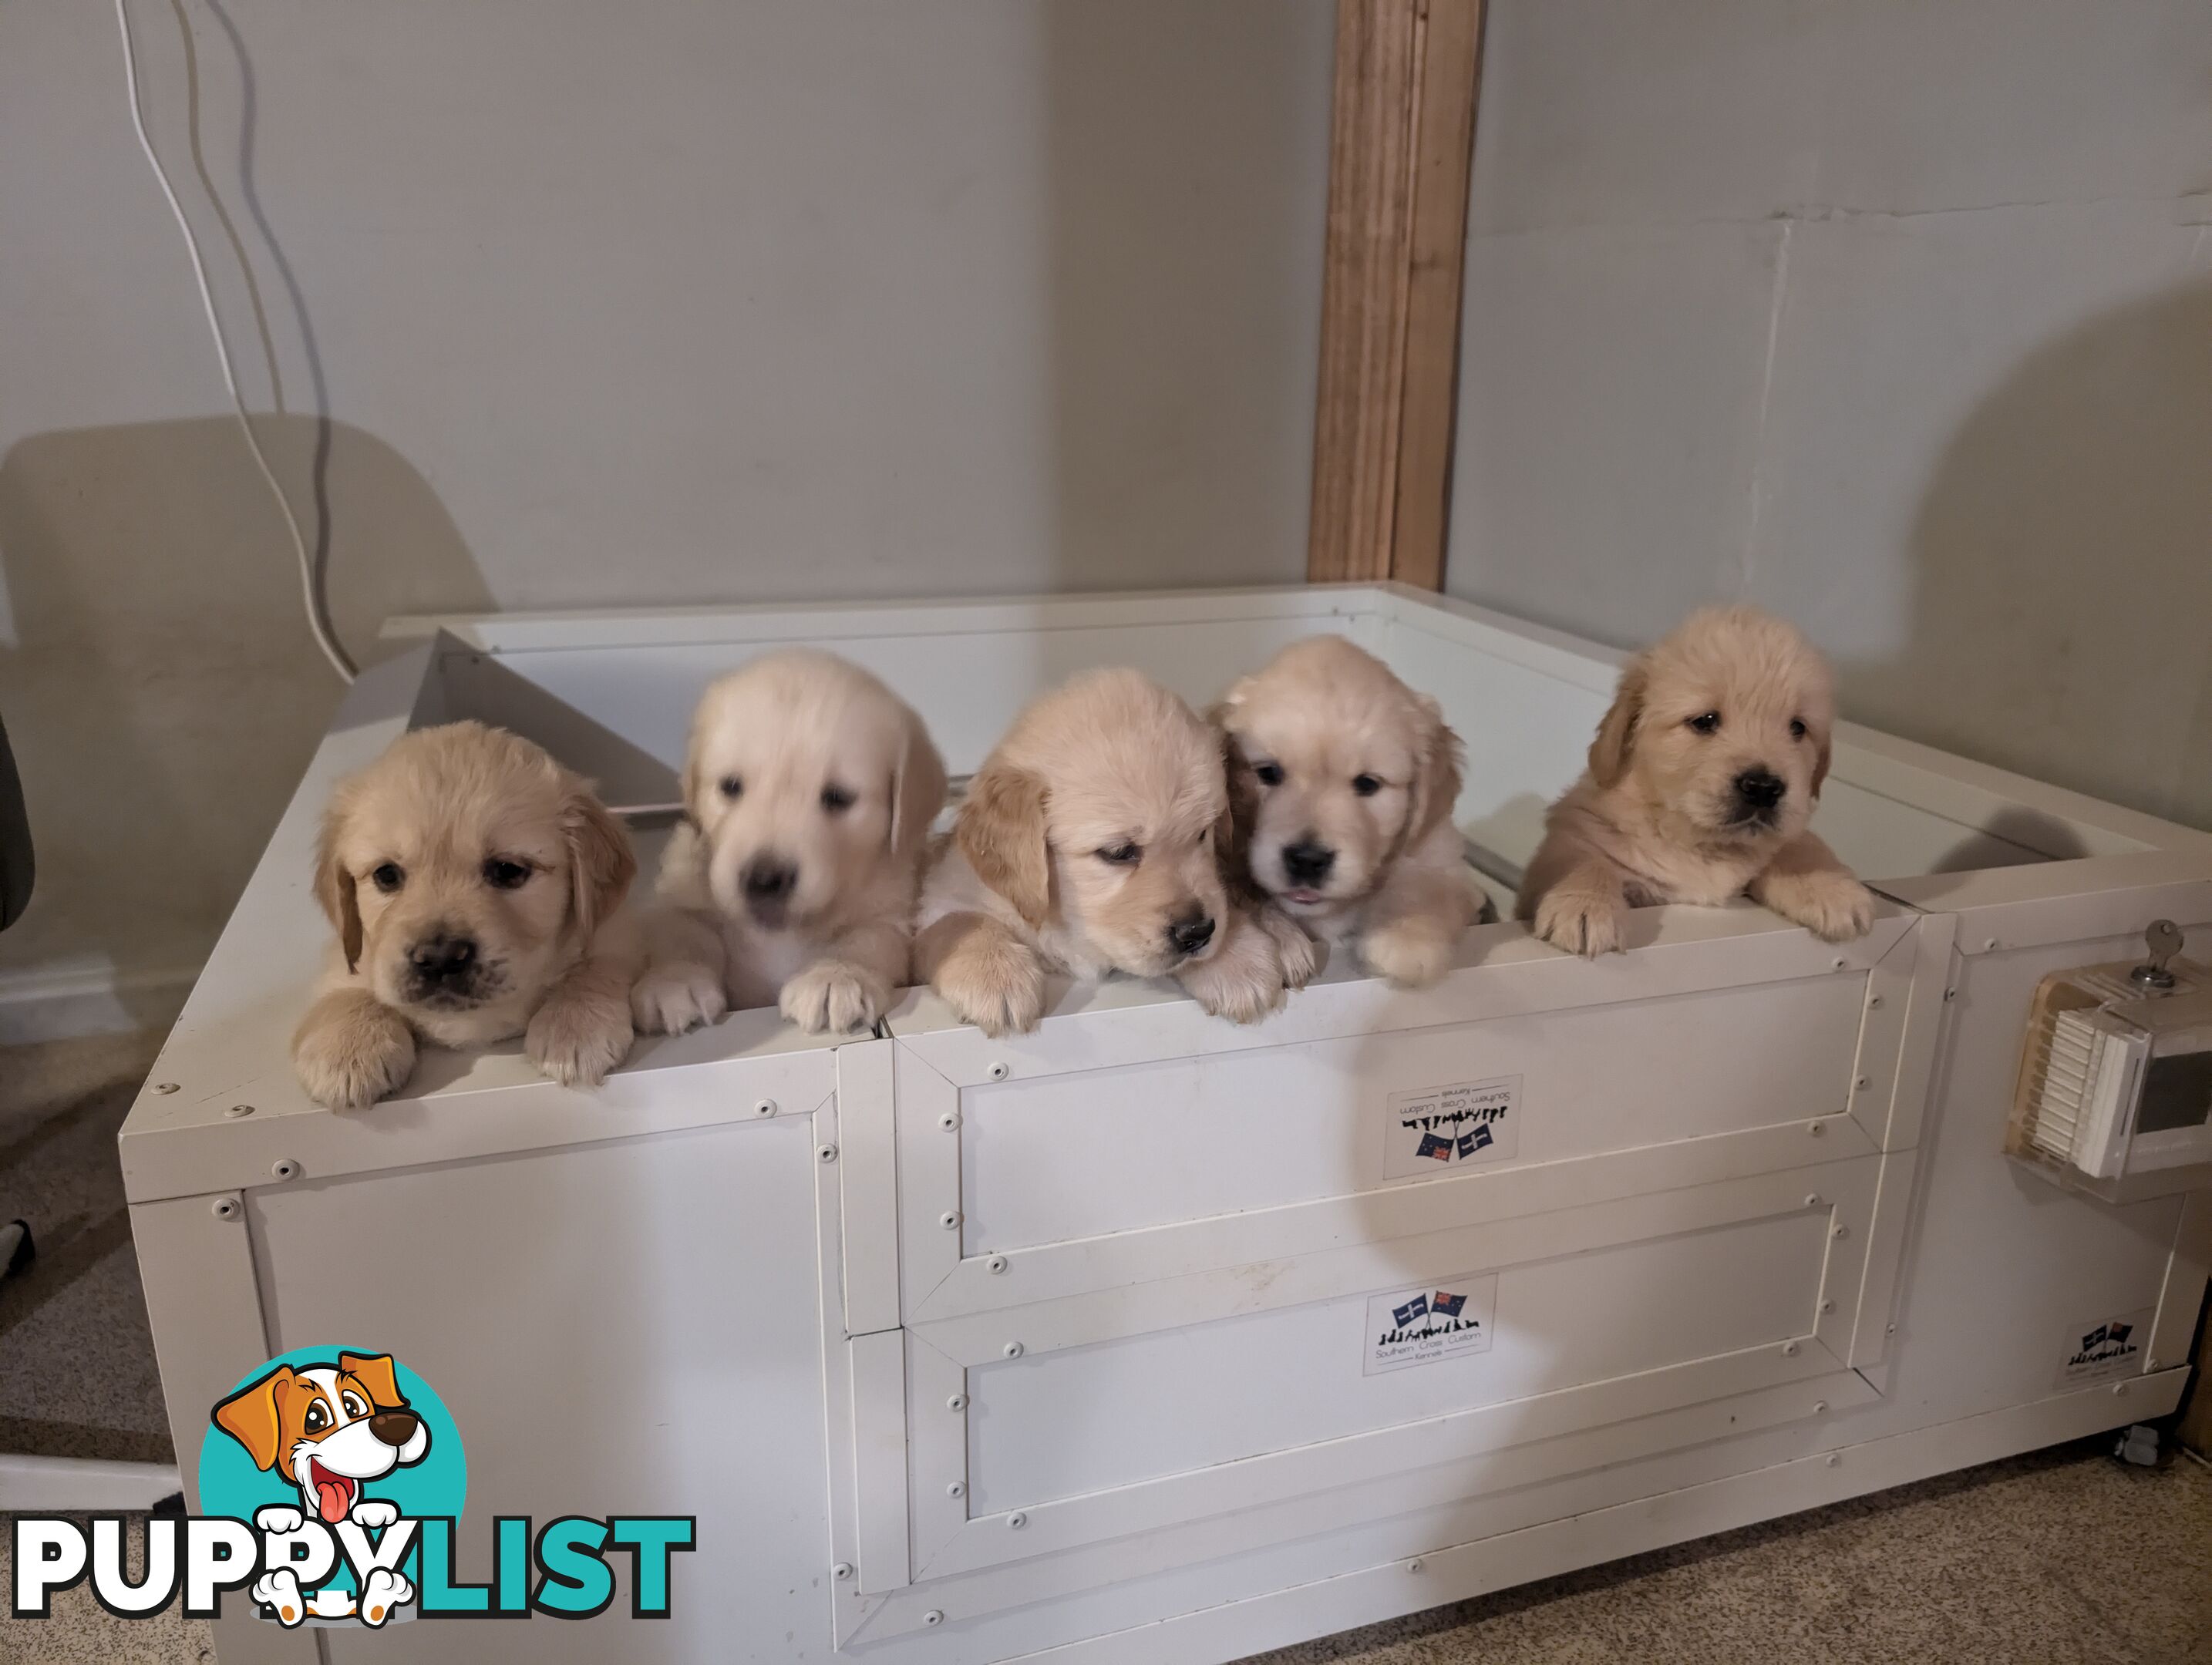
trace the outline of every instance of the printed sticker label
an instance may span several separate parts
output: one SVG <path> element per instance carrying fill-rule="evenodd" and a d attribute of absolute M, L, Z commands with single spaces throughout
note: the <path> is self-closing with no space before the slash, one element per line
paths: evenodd
<path fill-rule="evenodd" d="M 1394 1093 L 1389 1096 L 1383 1120 L 1383 1172 L 1386 1179 L 1427 1177 L 1469 1165 L 1504 1161 L 1516 1155 L 1522 1078 L 1516 1075 Z"/>
<path fill-rule="evenodd" d="M 2115 1377 L 2141 1375 L 2156 1308 L 2146 1308 L 2069 1326 L 2064 1339 L 2065 1352 L 2057 1379 L 2060 1387 L 2072 1387 Z"/>
<path fill-rule="evenodd" d="M 1366 1307 L 1366 1352 L 1362 1374 L 1371 1376 L 1437 1362 L 1464 1354 L 1489 1351 L 1493 1327 L 1497 1276 L 1492 1273 L 1455 1277 L 1370 1297 Z"/>

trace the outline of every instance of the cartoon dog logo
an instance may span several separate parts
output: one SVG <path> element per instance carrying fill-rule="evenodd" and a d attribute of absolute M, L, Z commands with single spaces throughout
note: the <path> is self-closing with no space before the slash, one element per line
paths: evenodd
<path fill-rule="evenodd" d="M 278 1366 L 218 1403 L 211 1413 L 214 1424 L 240 1443 L 261 1470 L 279 1474 L 299 1489 L 301 1507 L 277 1504 L 258 1510 L 254 1522 L 264 1533 L 294 1532 L 312 1518 L 331 1528 L 345 1520 L 368 1530 L 382 1530 L 400 1517 L 396 1504 L 364 1497 L 363 1486 L 401 1467 L 420 1463 L 429 1449 L 429 1430 L 398 1390 L 392 1358 L 340 1352 L 334 1365 Z M 377 1567 L 365 1579 L 357 1605 L 351 1591 L 330 1588 L 303 1601 L 296 1576 L 287 1567 L 258 1578 L 249 1593 L 289 1627 L 309 1616 L 341 1619 L 358 1616 L 372 1626 L 380 1625 L 393 1608 L 414 1599 L 412 1584 L 395 1571 Z"/>

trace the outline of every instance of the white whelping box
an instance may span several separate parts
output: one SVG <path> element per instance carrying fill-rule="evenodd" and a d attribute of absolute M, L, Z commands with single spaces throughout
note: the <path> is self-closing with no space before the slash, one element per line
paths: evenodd
<path fill-rule="evenodd" d="M 374 1340 L 437 1387 L 467 1443 L 471 1517 L 627 1510 L 696 1516 L 698 1550 L 678 1562 L 671 1619 L 407 1626 L 410 1660 L 1211 1662 L 2162 1413 L 2178 1401 L 2212 1246 L 2212 1212 L 2196 1193 L 2112 1201 L 2057 1190 L 2002 1154 L 2028 1000 L 2049 971 L 2124 957 L 2159 917 L 2212 940 L 2212 838 L 1845 724 L 1815 825 L 1884 898 L 1869 937 L 1832 947 L 1754 906 L 1638 910 L 1626 953 L 1585 963 L 1505 923 L 1474 928 L 1441 985 L 1397 992 L 1340 963 L 1256 1027 L 1209 1019 L 1170 984 L 1063 985 L 1036 1033 L 992 1042 L 909 990 L 873 1038 L 805 1037 L 765 1010 L 648 1042 L 596 1094 L 539 1080 L 515 1048 L 426 1055 L 404 1098 L 343 1116 L 306 1102 L 285 1054 L 328 931 L 307 894 L 313 826 L 331 784 L 410 726 L 475 715 L 532 735 L 624 803 L 666 802 L 700 688 L 755 651 L 805 641 L 867 665 L 925 714 L 953 771 L 972 771 L 1024 700 L 1086 665 L 1134 664 L 1199 703 L 1301 635 L 1346 633 L 1439 699 L 1469 751 L 1457 818 L 1493 889 L 1505 893 L 1607 704 L 1618 655 L 1492 613 L 1396 587 L 1305 587 L 1236 593 L 426 621 L 349 696 L 183 1016 L 121 1142 L 169 1411 L 188 1478 L 211 1401 L 264 1357 L 340 1337 Z M 315 1643 L 234 1613 L 217 1626 L 225 1662 L 315 1658 Z M 459 1576 L 486 1576 L 490 1534 L 463 1525 Z M 329 1631 L 326 1658 L 368 1661 L 382 1638 Z M 2134 1345 L 2084 1349 L 2118 1322 Z"/>

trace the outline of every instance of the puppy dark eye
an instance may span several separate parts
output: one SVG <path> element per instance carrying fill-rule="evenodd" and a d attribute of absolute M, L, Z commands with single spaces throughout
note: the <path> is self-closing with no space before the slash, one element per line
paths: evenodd
<path fill-rule="evenodd" d="M 722 777 L 718 783 L 718 788 L 723 797 L 729 799 L 734 799 L 740 796 L 743 789 L 743 783 L 739 777 L 733 775 Z"/>
<path fill-rule="evenodd" d="M 1364 773 L 1354 777 L 1352 784 L 1356 793 L 1362 797 L 1370 797 L 1379 792 L 1384 784 L 1381 779 L 1370 774 Z"/>
<path fill-rule="evenodd" d="M 404 883 L 404 873 L 397 865 L 386 862 L 373 870 L 370 877 L 379 890 L 387 894 L 398 891 Z"/>
<path fill-rule="evenodd" d="M 1699 734 L 1709 735 L 1717 732 L 1721 723 L 1720 714 L 1716 711 L 1709 711 L 1687 720 L 1687 726 Z"/>
<path fill-rule="evenodd" d="M 530 878 L 532 870 L 527 864 L 501 858 L 491 858 L 485 862 L 483 869 L 484 879 L 496 889 L 516 890 Z"/>
<path fill-rule="evenodd" d="M 1133 842 L 1125 842 L 1115 846 L 1101 848 L 1097 853 L 1098 858 L 1112 866 L 1131 866 L 1138 862 L 1141 856 L 1141 847 Z"/>
<path fill-rule="evenodd" d="M 1805 738 L 1808 732 L 1807 725 L 1802 719 L 1792 719 L 1790 726 L 1790 732 L 1794 738 L 1801 739 Z"/>
<path fill-rule="evenodd" d="M 1285 777 L 1284 771 L 1279 764 L 1272 761 L 1254 765 L 1253 772 L 1256 779 L 1263 785 L 1271 787 L 1280 784 Z"/>
<path fill-rule="evenodd" d="M 356 1419 L 368 1415 L 368 1407 L 359 1395 L 349 1391 L 343 1395 L 343 1406 L 348 1415 Z"/>
<path fill-rule="evenodd" d="M 328 1425 L 330 1419 L 324 1405 L 319 1399 L 310 1404 L 303 1417 L 303 1426 L 306 1431 L 312 1432 L 319 1431 Z"/>
<path fill-rule="evenodd" d="M 833 815 L 841 814 L 850 808 L 855 801 L 855 795 L 851 790 L 832 783 L 824 787 L 820 795 L 820 804 L 825 811 Z"/>

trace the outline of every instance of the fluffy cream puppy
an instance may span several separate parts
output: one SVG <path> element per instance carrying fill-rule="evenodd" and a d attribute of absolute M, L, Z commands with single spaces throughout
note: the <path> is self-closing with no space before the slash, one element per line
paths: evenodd
<path fill-rule="evenodd" d="M 314 875 L 313 892 L 339 936 L 338 954 L 293 1040 L 294 1062 L 303 1087 L 331 1109 L 358 1109 L 400 1088 L 412 1071 L 419 1041 L 459 1048 L 525 1035 L 526 1053 L 544 1073 L 563 1084 L 594 1085 L 627 1054 L 634 1036 L 627 995 L 637 963 L 633 921 L 617 913 L 636 868 L 627 836 L 582 781 L 530 741 L 471 720 L 406 733 L 375 763 L 337 786 L 325 812 Z"/>
<path fill-rule="evenodd" d="M 1293 927 L 1275 932 L 1233 900 L 1224 872 L 1231 822 L 1219 738 L 1178 697 L 1130 669 L 1084 674 L 1030 704 L 981 767 L 924 885 L 915 949 L 915 969 L 966 1020 L 993 1035 L 1031 1030 L 1041 1018 L 1048 971 L 1094 979 L 1116 970 L 1139 976 L 1172 975 L 1210 1012 L 1249 1023 L 1275 1009 L 1315 969 L 1310 945 Z"/>
<path fill-rule="evenodd" d="M 907 977 L 920 860 L 947 787 L 942 762 L 920 717 L 872 674 L 830 653 L 796 648 L 761 657 L 710 686 L 695 714 L 684 780 L 685 817 L 668 844 L 647 928 L 650 960 L 631 997 L 637 1027 L 648 1032 L 679 1032 L 732 1010 L 771 1004 L 810 1032 L 845 1031 L 872 1025 Z"/>
<path fill-rule="evenodd" d="M 1423 987 L 1441 978 L 1478 907 L 1450 811 L 1459 793 L 1462 748 L 1434 700 L 1408 689 L 1382 662 L 1340 635 L 1320 635 L 1294 643 L 1231 689 L 1213 714 L 1228 742 L 1231 784 L 1244 860 L 1257 887 L 1316 938 L 1351 946 L 1366 969 L 1400 986 Z"/>
<path fill-rule="evenodd" d="M 1795 627 L 1747 606 L 1703 610 L 1627 665 L 1588 756 L 1589 770 L 1547 812 L 1546 836 L 1525 876 L 1516 911 L 1548 943 L 1591 957 L 1620 948 L 1626 908 L 1673 902 L 1719 905 L 1744 894 L 1832 942 L 1858 938 L 1872 927 L 1874 898 L 1807 825 L 1828 769 L 1834 705 L 1831 672 L 1820 654 Z"/>

